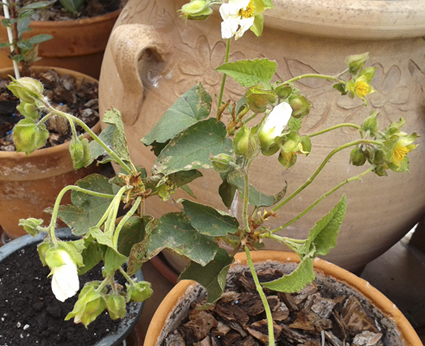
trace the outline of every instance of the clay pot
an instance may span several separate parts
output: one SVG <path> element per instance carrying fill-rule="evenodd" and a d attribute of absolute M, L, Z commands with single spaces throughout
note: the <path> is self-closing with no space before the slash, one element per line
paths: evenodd
<path fill-rule="evenodd" d="M 10 152 L 0 151 L 0 223 L 6 235 L 13 239 L 27 234 L 23 228 L 18 225 L 19 219 L 31 217 L 44 219 L 46 224 L 50 221 L 50 215 L 42 211 L 49 207 L 53 207 L 57 195 L 63 187 L 74 184 L 78 180 L 88 175 L 100 171 L 95 163 L 86 168 L 74 170 L 69 151 L 69 141 L 60 145 L 44 149 L 39 149 L 27 157 L 25 153 Z M 83 79 L 95 80 L 86 75 L 74 71 L 54 68 L 59 75 L 67 73 L 73 75 L 79 84 Z M 13 73 L 11 69 L 3 69 L 0 73 L 0 77 L 4 78 Z M 70 194 L 66 194 L 62 204 L 70 204 Z M 98 122 L 91 130 L 100 133 L 100 124 Z M 34 67 L 33 71 L 49 69 L 46 67 Z"/>
<path fill-rule="evenodd" d="M 48 66 L 65 68 L 83 73 L 98 79 L 100 74 L 101 65 L 105 48 L 110 34 L 116 20 L 122 10 L 118 10 L 113 12 L 92 18 L 79 19 L 66 21 L 32 21 L 30 25 L 33 30 L 21 36 L 27 38 L 41 34 L 50 34 L 54 38 L 39 45 L 39 56 L 43 58 L 34 65 Z M 11 67 L 12 63 L 8 56 L 11 52 L 7 49 L 0 49 L 0 67 Z M 7 42 L 7 37 L 6 28 L 0 26 L 0 42 Z"/>
<path fill-rule="evenodd" d="M 347 55 L 369 52 L 371 57 L 367 66 L 378 66 L 373 84 L 377 92 L 368 98 L 369 107 L 365 108 L 360 100 L 341 96 L 326 80 L 304 80 L 296 85 L 311 101 L 314 105 L 303 126 L 302 132 L 307 134 L 347 121 L 361 124 L 373 109 L 380 113 L 380 122 L 383 128 L 403 116 L 407 120 L 406 132 L 425 133 L 425 45 L 421 36 L 425 35 L 425 7 L 418 6 L 416 1 L 361 1 L 275 0 L 275 10 L 266 10 L 263 36 L 259 39 L 249 31 L 240 39 L 232 42 L 230 60 L 267 57 L 278 62 L 278 79 L 285 80 L 300 74 L 314 72 L 336 74 L 345 69 L 344 61 Z M 100 113 L 113 106 L 122 112 L 131 155 L 135 163 L 150 169 L 155 159 L 153 153 L 139 142 L 178 97 L 198 82 L 202 82 L 211 95 L 218 94 L 222 77 L 213 70 L 224 61 L 225 44 L 221 37 L 220 28 L 221 18 L 217 11 L 206 21 L 184 21 L 176 11 L 187 1 L 155 0 L 130 0 L 118 19 L 105 52 L 100 79 Z M 422 159 L 425 151 L 424 136 L 418 140 L 419 146 L 410 157 L 410 174 L 399 174 L 391 172 L 389 177 L 381 178 L 371 174 L 365 177 L 361 183 L 355 181 L 345 186 L 284 231 L 285 236 L 305 238 L 309 229 L 338 202 L 343 192 L 347 194 L 347 213 L 338 240 L 337 247 L 327 256 L 328 260 L 352 271 L 359 270 L 388 249 L 413 227 L 425 210 L 425 171 Z M 275 194 L 288 182 L 288 194 L 297 189 L 314 171 L 330 151 L 337 146 L 358 138 L 352 131 L 340 129 L 312 139 L 313 149 L 308 158 L 298 158 L 297 164 L 286 171 L 278 163 L 276 157 L 263 157 L 257 160 L 251 169 L 253 185 L 264 193 Z M 310 187 L 284 208 L 270 224 L 274 228 L 290 220 L 338 183 L 365 170 L 349 164 L 349 150 L 335 156 Z M 217 192 L 220 181 L 216 173 L 203 171 L 205 177 L 190 184 L 199 202 L 224 209 Z M 146 211 L 157 218 L 165 212 L 178 210 L 175 206 L 149 200 Z M 237 100 L 244 92 L 228 79 L 224 100 L 230 99 Z M 267 243 L 268 247 L 276 249 L 276 245 Z"/>
<path fill-rule="evenodd" d="M 321 285 L 335 285 L 340 293 L 355 295 L 370 311 L 374 310 L 383 315 L 383 320 L 388 330 L 384 335 L 385 345 L 396 345 L 423 346 L 415 331 L 408 321 L 396 306 L 381 293 L 364 280 L 337 266 L 321 259 L 315 259 L 314 264 L 317 279 Z M 163 300 L 153 316 L 146 335 L 144 346 L 158 346 L 170 331 L 173 331 L 188 312 L 191 302 L 200 297 L 205 296 L 205 291 L 200 285 L 193 281 L 183 280 L 174 287 Z M 299 263 L 299 259 L 294 253 L 279 251 L 259 251 L 250 253 L 254 264 L 263 268 L 273 265 L 273 267 L 291 271 L 295 268 L 295 263 Z M 247 263 L 245 253 L 238 253 L 235 258 L 235 262 L 229 270 L 229 275 L 243 267 L 247 268 Z"/>

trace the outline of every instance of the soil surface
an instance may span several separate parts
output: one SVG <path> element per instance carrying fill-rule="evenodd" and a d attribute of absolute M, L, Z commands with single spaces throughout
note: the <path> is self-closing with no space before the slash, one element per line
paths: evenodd
<path fill-rule="evenodd" d="M 351 289 L 345 289 L 332 278 L 323 280 L 317 280 L 299 292 L 291 294 L 264 289 L 271 309 L 274 323 L 275 344 L 283 346 L 364 346 L 403 345 L 398 339 L 397 332 L 390 331 L 388 320 L 357 293 L 353 294 Z M 188 314 L 177 327 L 171 327 L 171 331 L 161 345 L 166 346 L 181 346 L 185 345 L 206 346 L 253 346 L 268 345 L 268 331 L 266 316 L 262 302 L 256 291 L 249 268 L 228 278 L 225 292 L 221 299 L 207 309 L 198 307 L 205 305 L 205 298 L 192 303 Z M 283 271 L 275 268 L 257 270 L 260 282 L 270 281 L 283 276 Z M 180 317 L 178 313 L 170 318 L 170 323 Z M 175 311 L 185 311 L 181 306 Z"/>
<path fill-rule="evenodd" d="M 51 105 L 60 110 L 71 114 L 83 120 L 89 127 L 93 127 L 99 120 L 98 107 L 98 83 L 87 80 L 83 80 L 82 85 L 77 85 L 75 79 L 71 76 L 67 74 L 60 76 L 53 70 L 31 75 L 32 77 L 41 81 L 44 86 L 44 94 L 50 101 Z M 7 89 L 7 85 L 11 80 L 0 80 L 0 151 L 15 151 L 16 149 L 13 143 L 12 134 L 12 130 L 15 124 L 24 117 L 15 109 L 20 101 Z M 68 123 L 57 118 L 50 118 L 47 123 L 47 128 L 50 132 L 50 136 L 45 147 L 49 147 L 61 144 L 71 139 L 71 130 Z M 83 129 L 77 126 L 77 132 L 83 133 Z"/>
<path fill-rule="evenodd" d="M 117 329 L 119 322 L 111 320 L 107 312 L 103 313 L 93 322 L 86 329 L 83 324 L 74 324 L 72 319 L 68 321 L 64 321 L 65 316 L 72 310 L 79 294 L 62 302 L 55 298 L 51 290 L 51 279 L 47 277 L 50 271 L 47 267 L 43 267 L 39 258 L 35 245 L 31 245 L 10 256 L 0 265 L 0 345 L 33 346 L 39 345 L 48 346 L 89 346 L 94 344 L 107 334 Z M 86 282 L 94 280 L 102 280 L 101 265 L 99 265 L 91 271 L 80 277 L 80 287 L 82 288 Z"/>

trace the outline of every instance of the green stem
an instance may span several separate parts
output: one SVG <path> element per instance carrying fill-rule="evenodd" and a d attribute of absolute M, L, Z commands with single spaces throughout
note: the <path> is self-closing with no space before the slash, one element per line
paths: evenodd
<path fill-rule="evenodd" d="M 108 283 L 109 280 L 110 282 L 110 277 L 106 277 L 101 283 L 97 289 L 95 291 L 99 293 L 101 293 L 101 292 L 103 289 Z"/>
<path fill-rule="evenodd" d="M 105 223 L 105 227 L 104 232 L 106 234 L 112 235 L 114 231 L 115 227 L 115 223 L 117 216 L 118 211 L 121 201 L 121 199 L 123 195 L 129 188 L 128 186 L 124 186 L 120 188 L 120 189 L 116 194 L 112 202 L 111 201 L 112 207 L 110 210 L 109 215 Z"/>
<path fill-rule="evenodd" d="M 356 130 L 361 130 L 361 126 L 355 124 L 347 123 L 342 123 L 328 128 L 314 133 L 306 136 L 310 138 L 311 138 L 324 133 L 340 128 L 345 127 L 352 127 L 358 129 Z"/>
<path fill-rule="evenodd" d="M 295 191 L 289 196 L 276 205 L 276 206 L 271 210 L 275 212 L 295 197 L 309 185 L 310 185 L 328 162 L 335 154 L 349 147 L 354 146 L 361 144 L 371 144 L 382 145 L 382 143 L 377 141 L 371 140 L 360 139 L 360 140 L 353 141 L 345 144 L 331 151 L 322 162 L 310 178 Z"/>
<path fill-rule="evenodd" d="M 347 179 L 339 184 L 329 191 L 323 195 L 318 199 L 311 205 L 298 215 L 290 221 L 283 225 L 275 229 L 270 231 L 270 233 L 274 233 L 285 228 L 295 222 L 312 209 L 319 203 L 324 199 L 346 184 L 352 181 L 358 180 L 359 182 L 361 179 L 361 177 L 367 174 L 372 171 L 375 167 L 376 166 L 373 166 L 369 168 L 369 169 L 362 173 L 356 176 Z"/>
<path fill-rule="evenodd" d="M 113 245 L 116 250 L 118 246 L 118 240 L 120 232 L 123 227 L 129 219 L 137 210 L 141 202 L 142 198 L 143 197 L 138 197 L 132 207 L 127 213 L 120 221 L 114 232 L 113 239 Z"/>
<path fill-rule="evenodd" d="M 294 82 L 303 79 L 308 78 L 312 78 L 325 79 L 331 81 L 333 81 L 346 84 L 346 82 L 338 78 L 341 75 L 335 76 L 319 74 L 303 74 L 305 75 L 300 75 L 284 82 L 283 84 Z"/>
<path fill-rule="evenodd" d="M 70 122 L 71 120 L 81 126 L 90 136 L 95 141 L 107 152 L 109 156 L 110 156 L 125 170 L 126 170 L 128 174 L 132 174 L 136 172 L 135 168 L 131 169 L 126 163 L 122 161 L 116 153 L 112 150 L 92 131 L 83 121 L 76 117 L 72 115 L 58 110 L 51 106 L 50 104 L 46 103 L 46 105 L 50 112 L 55 114 L 67 118 Z"/>
<path fill-rule="evenodd" d="M 249 160 L 246 168 L 242 170 L 243 177 L 244 179 L 244 192 L 243 207 L 242 216 L 245 232 L 249 234 L 250 232 L 250 228 L 248 214 L 249 191 L 249 176 L 248 171 L 251 160 L 250 162 Z"/>
<path fill-rule="evenodd" d="M 267 299 L 261 286 L 253 264 L 252 259 L 250 255 L 250 251 L 246 245 L 244 248 L 247 257 L 247 261 L 254 281 L 257 291 L 259 294 L 265 309 L 268 324 L 269 346 L 273 346 L 275 345 L 274 340 L 274 331 L 273 320 L 269 304 L 268 303 Z"/>
<path fill-rule="evenodd" d="M 117 268 L 119 269 L 121 273 L 124 277 L 130 284 L 130 285 L 134 285 L 134 282 L 132 278 L 128 275 L 124 269 L 121 266 Z"/>
<path fill-rule="evenodd" d="M 220 89 L 217 107 L 217 122 L 219 119 L 219 111 L 222 101 L 226 79 L 227 74 L 223 74 L 222 81 Z M 227 63 L 229 59 L 230 47 L 231 39 L 228 39 L 226 43 L 225 62 L 226 63 Z"/>
<path fill-rule="evenodd" d="M 63 188 L 59 193 L 57 197 L 53 208 L 51 220 L 49 227 L 49 234 L 54 244 L 57 245 L 57 241 L 55 235 L 55 227 L 61 201 L 66 192 L 72 190 L 85 193 L 91 195 L 98 197 L 107 198 L 114 198 L 115 195 L 106 194 L 97 192 L 90 190 L 85 189 L 74 185 L 70 185 Z"/>

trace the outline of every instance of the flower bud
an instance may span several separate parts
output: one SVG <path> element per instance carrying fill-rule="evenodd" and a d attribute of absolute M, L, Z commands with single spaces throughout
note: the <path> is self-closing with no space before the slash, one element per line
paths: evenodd
<path fill-rule="evenodd" d="M 242 155 L 249 159 L 250 159 L 256 155 L 259 148 L 257 143 L 258 139 L 256 134 L 252 134 L 250 129 L 245 125 L 237 132 L 233 141 L 233 147 L 236 155 Z"/>
<path fill-rule="evenodd" d="M 308 156 L 311 151 L 312 146 L 310 138 L 307 136 L 301 136 L 299 145 L 298 145 L 300 152 Z"/>
<path fill-rule="evenodd" d="M 257 86 L 248 89 L 246 96 L 246 101 L 252 111 L 256 113 L 261 113 L 266 111 L 268 105 L 276 101 L 276 97 L 275 93 L 271 90 L 264 90 Z"/>
<path fill-rule="evenodd" d="M 32 78 L 28 77 L 22 77 L 17 80 L 12 78 L 13 82 L 9 83 L 8 88 L 14 95 L 23 101 L 32 104 L 37 100 L 43 98 L 43 87 L 42 83 Z"/>
<path fill-rule="evenodd" d="M 191 2 L 184 5 L 182 7 L 180 11 L 181 12 L 181 16 L 183 16 L 187 19 L 192 20 L 202 20 L 206 19 L 209 15 L 211 15 L 213 11 L 209 6 L 209 2 L 201 0 L 192 0 Z"/>
<path fill-rule="evenodd" d="M 16 152 L 25 152 L 27 156 L 33 152 L 37 149 L 44 146 L 49 136 L 49 133 L 46 129 L 44 124 L 40 125 L 36 124 L 33 119 L 28 118 L 24 118 L 18 122 L 15 126 L 13 130 L 13 140 L 16 147 Z"/>
<path fill-rule="evenodd" d="M 363 67 L 364 63 L 368 60 L 369 56 L 368 52 L 365 53 L 356 55 L 354 55 L 348 56 L 345 61 L 346 65 L 348 66 L 349 72 L 349 73 L 353 75 L 357 74 L 359 70 Z"/>
<path fill-rule="evenodd" d="M 27 219 L 20 219 L 19 222 L 19 226 L 23 226 L 25 231 L 32 236 L 35 236 L 40 232 L 39 227 L 43 224 L 44 220 L 42 219 L 29 218 Z"/>
<path fill-rule="evenodd" d="M 311 104 L 310 103 L 303 95 L 298 94 L 294 94 L 289 97 L 288 101 L 292 109 L 292 116 L 295 118 L 300 118 L 308 114 L 309 113 Z"/>
<path fill-rule="evenodd" d="M 105 300 L 102 294 L 96 291 L 97 287 L 100 285 L 100 281 L 93 281 L 86 284 L 80 293 L 77 301 L 73 309 L 65 318 L 66 321 L 74 317 L 74 323 L 78 323 L 82 322 L 86 327 L 100 315 L 104 310 L 106 306 Z"/>
<path fill-rule="evenodd" d="M 136 302 L 142 302 L 149 298 L 152 294 L 151 284 L 148 282 L 144 281 L 140 281 L 132 284 L 133 285 L 126 284 L 127 290 L 127 296 L 126 301 L 129 302 L 131 301 Z"/>
<path fill-rule="evenodd" d="M 84 138 L 81 138 L 82 136 L 79 138 L 73 137 L 71 140 L 69 149 L 73 164 L 74 169 L 79 169 L 83 167 L 86 167 L 91 164 L 92 160 L 88 139 Z"/>
<path fill-rule="evenodd" d="M 374 110 L 370 116 L 366 118 L 361 127 L 362 131 L 367 132 L 372 136 L 374 136 L 378 130 L 378 127 L 377 114 Z"/>
<path fill-rule="evenodd" d="M 286 153 L 291 153 L 291 152 L 295 153 L 298 151 L 300 142 L 301 142 L 301 137 L 298 133 L 294 132 L 292 132 L 287 135 L 285 140 L 280 146 L 281 150 L 285 152 Z"/>
<path fill-rule="evenodd" d="M 108 311 L 110 318 L 114 320 L 124 318 L 126 314 L 126 302 L 124 296 L 117 294 L 109 294 L 105 296 L 106 307 Z"/>
<path fill-rule="evenodd" d="M 278 158 L 279 163 L 288 169 L 295 164 L 297 159 L 297 155 L 294 152 L 286 153 L 282 150 L 281 151 Z"/>
<path fill-rule="evenodd" d="M 366 161 L 366 157 L 365 152 L 361 149 L 357 147 L 351 151 L 350 158 L 350 163 L 351 163 L 356 166 L 362 166 Z"/>
<path fill-rule="evenodd" d="M 292 91 L 292 87 L 288 84 L 283 84 L 275 88 L 275 92 L 278 97 L 284 99 L 288 98 L 291 95 Z"/>
<path fill-rule="evenodd" d="M 223 153 L 210 157 L 214 170 L 220 173 L 224 173 L 228 172 L 231 168 L 230 162 L 234 162 L 234 161 L 233 157 L 227 154 Z"/>
<path fill-rule="evenodd" d="M 20 105 L 16 107 L 17 109 L 24 117 L 29 118 L 36 120 L 40 117 L 40 113 L 38 110 L 37 106 L 33 103 L 28 103 L 24 101 L 21 101 Z"/>

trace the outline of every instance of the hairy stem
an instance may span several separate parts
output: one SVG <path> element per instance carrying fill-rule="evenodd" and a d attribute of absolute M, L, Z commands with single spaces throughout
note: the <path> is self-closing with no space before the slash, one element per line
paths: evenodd
<path fill-rule="evenodd" d="M 361 128 L 361 126 L 355 124 L 349 123 L 342 123 L 328 128 L 314 133 L 306 136 L 310 138 L 311 138 L 327 132 L 340 128 L 345 127 L 352 127 L 358 129 L 356 130 L 360 130 Z"/>
<path fill-rule="evenodd" d="M 116 250 L 118 246 L 118 241 L 120 232 L 123 227 L 129 219 L 137 210 L 141 202 L 142 198 L 143 197 L 138 197 L 132 207 L 127 213 L 120 221 L 114 232 L 113 239 L 113 245 Z"/>
<path fill-rule="evenodd" d="M 343 83 L 345 84 L 346 82 L 338 78 L 340 75 L 340 74 L 336 76 L 327 75 L 319 74 L 303 74 L 305 75 L 300 75 L 284 82 L 283 84 L 294 82 L 302 79 L 311 78 L 325 79 L 329 81 L 334 81 L 339 83 Z"/>
<path fill-rule="evenodd" d="M 217 107 L 217 121 L 219 121 L 220 112 L 219 111 L 222 101 L 224 90 L 226 79 L 227 74 L 223 74 L 222 81 L 220 89 Z M 230 47 L 231 40 L 229 38 L 226 43 L 225 64 L 226 63 L 227 63 L 229 59 Z"/>

